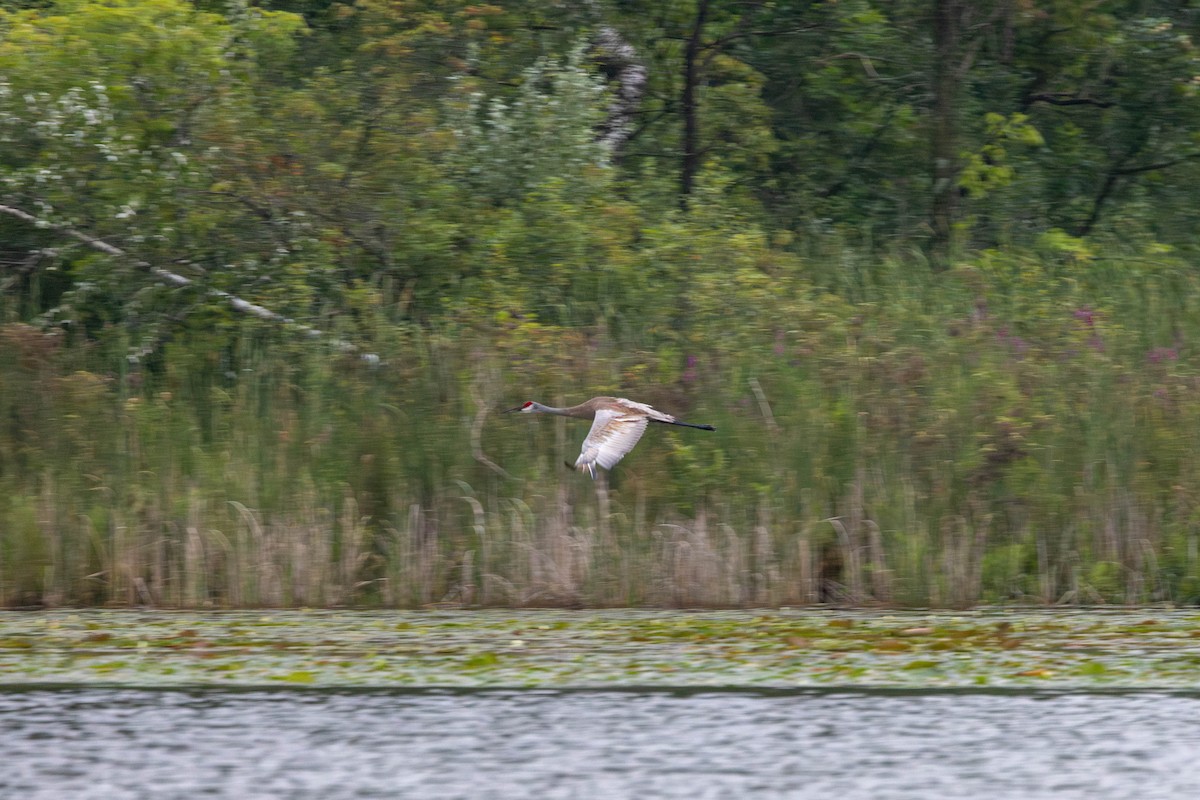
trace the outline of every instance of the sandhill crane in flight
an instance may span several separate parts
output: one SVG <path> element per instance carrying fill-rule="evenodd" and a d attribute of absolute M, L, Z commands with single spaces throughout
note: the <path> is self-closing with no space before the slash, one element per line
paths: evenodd
<path fill-rule="evenodd" d="M 578 470 L 586 470 L 594 480 L 596 465 L 610 471 L 636 445 L 650 422 L 681 426 L 711 431 L 716 429 L 712 426 L 683 422 L 648 405 L 623 398 L 600 396 L 573 407 L 557 408 L 530 401 L 505 412 L 539 413 L 593 420 L 592 426 L 582 445 L 582 451 L 574 466 Z"/>

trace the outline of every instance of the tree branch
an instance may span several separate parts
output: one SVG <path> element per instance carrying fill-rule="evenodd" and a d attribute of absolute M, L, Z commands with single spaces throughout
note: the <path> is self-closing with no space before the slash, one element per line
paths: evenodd
<path fill-rule="evenodd" d="M 1043 102 L 1051 105 L 1062 106 L 1071 106 L 1086 105 L 1101 108 L 1110 108 L 1115 106 L 1115 102 L 1102 100 L 1059 92 L 1054 93 L 1040 93 L 1027 96 L 1025 106 L 1038 102 Z"/>
<path fill-rule="evenodd" d="M 875 80 L 881 77 L 874 67 L 872 58 L 866 54 L 855 52 L 844 52 L 821 59 L 818 63 L 825 64 L 833 60 L 854 59 L 858 59 L 867 75 Z"/>
<path fill-rule="evenodd" d="M 891 128 L 891 124 L 896 112 L 896 106 L 888 106 L 888 108 L 881 123 L 877 126 L 869 139 L 849 158 L 849 162 L 840 179 L 833 184 L 817 192 L 817 196 L 823 198 L 829 198 L 841 192 L 849 183 L 851 171 L 866 162 L 867 158 L 882 141 L 885 135 Z"/>
<path fill-rule="evenodd" d="M 1119 168 L 1112 171 L 1117 175 L 1132 175 L 1164 169 L 1183 163 L 1200 158 L 1200 153 L 1190 153 L 1173 159 L 1149 164 Z"/>
<path fill-rule="evenodd" d="M 39 218 L 21 209 L 0 204 L 0 212 L 24 221 L 36 227 L 51 230 L 70 237 L 97 251 L 113 257 L 128 260 L 132 258 L 127 252 L 109 243 L 65 225 L 53 223 Z M 249 314 L 263 320 L 292 327 L 310 338 L 318 338 L 325 335 L 323 331 L 284 316 L 276 312 L 221 290 L 209 288 L 204 290 L 208 296 L 224 300 L 236 311 Z M 134 266 L 175 286 L 182 287 L 194 286 L 195 282 L 191 279 L 143 261 L 132 261 Z M 356 345 L 340 339 L 328 339 L 334 346 L 343 352 L 354 352 L 358 350 Z M 378 359 L 372 354 L 363 354 L 366 360 Z"/>
<path fill-rule="evenodd" d="M 702 50 L 722 49 L 726 45 L 739 39 L 748 38 L 761 38 L 780 37 L 812 32 L 820 29 L 819 25 L 806 25 L 797 27 L 772 30 L 738 30 L 717 38 L 702 46 Z"/>
<path fill-rule="evenodd" d="M 1124 169 L 1129 169 L 1123 166 L 1138 154 L 1142 146 L 1143 141 L 1135 141 L 1124 155 L 1123 155 L 1106 171 L 1104 179 L 1093 200 L 1091 211 L 1086 221 L 1077 228 L 1075 235 L 1081 238 L 1087 236 L 1099 220 L 1102 208 L 1116 187 Z"/>

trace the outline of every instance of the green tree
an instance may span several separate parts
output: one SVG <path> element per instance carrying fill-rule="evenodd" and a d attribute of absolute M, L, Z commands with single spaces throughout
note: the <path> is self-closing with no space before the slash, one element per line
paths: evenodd
<path fill-rule="evenodd" d="M 35 304 L 41 311 L 65 302 L 59 313 L 71 316 L 86 309 L 97 323 L 124 318 L 134 309 L 148 310 L 144 266 L 184 262 L 182 267 L 219 268 L 212 282 L 224 288 L 244 286 L 247 278 L 228 266 L 262 261 L 263 255 L 220 240 L 230 221 L 221 208 L 205 201 L 214 167 L 231 156 L 231 149 L 213 135 L 221 126 L 253 119 L 253 85 L 257 59 L 284 57 L 302 23 L 292 15 L 242 7 L 228 17 L 201 11 L 179 0 L 66 0 L 49 8 L 10 13 L 0 19 L 0 123 L 7 146 L 0 158 L 4 202 L 30 211 L 48 225 L 75 228 L 85 236 L 121 244 L 130 257 L 119 261 L 80 246 L 69 236 L 39 234 L 45 252 L 55 253 L 38 267 L 70 275 L 70 281 L 48 280 Z M 35 238 L 26 233 L 22 243 L 28 245 Z"/>
<path fill-rule="evenodd" d="M 1189 204 L 1180 202 L 1194 184 L 1200 143 L 1195 133 L 1200 126 L 1200 55 L 1195 38 L 1200 31 L 1200 17 L 1187 4 L 1107 2 L 1086 10 L 1066 1 L 1038 10 L 1028 9 L 1014 19 L 1020 35 L 1013 52 L 1014 67 L 1025 77 L 1019 87 L 1017 106 L 1045 136 L 1047 146 L 1030 165 L 1030 185 L 1038 187 L 1039 210 L 1053 226 L 1083 237 L 1103 229 L 1130 232 L 1136 227 L 1172 242 L 1191 238 L 1195 217 L 1178 214 Z"/>

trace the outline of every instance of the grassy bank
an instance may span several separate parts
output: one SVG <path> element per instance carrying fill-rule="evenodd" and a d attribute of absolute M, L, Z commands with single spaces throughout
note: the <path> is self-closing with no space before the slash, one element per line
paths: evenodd
<path fill-rule="evenodd" d="M 820 602 L 959 607 L 979 602 L 1196 602 L 1200 597 L 1197 511 L 1200 500 L 1200 383 L 1195 342 L 1200 341 L 1200 281 L 1190 266 L 1166 255 L 1106 261 L 1079 253 L 1021 257 L 986 254 L 938 276 L 906 262 L 878 265 L 861 281 L 852 263 L 782 265 L 758 262 L 698 270 L 688 289 L 621 305 L 602 325 L 550 325 L 496 308 L 449 314 L 438 325 L 395 324 L 396 308 L 368 297 L 356 322 L 324 321 L 379 355 L 379 364 L 334 353 L 279 329 L 217 315 L 142 350 L 123 329 L 96 326 L 85 335 L 35 329 L 8 308 L 0 340 L 0 601 L 8 605 L 148 603 L 165 606 L 427 605 L 750 606 Z M 588 426 L 568 420 L 496 416 L 526 398 L 566 405 L 601 393 L 628 396 L 717 428 L 717 432 L 653 430 L 607 479 L 594 482 L 567 469 Z M 600 306 L 609 291 L 601 276 L 595 291 Z"/>

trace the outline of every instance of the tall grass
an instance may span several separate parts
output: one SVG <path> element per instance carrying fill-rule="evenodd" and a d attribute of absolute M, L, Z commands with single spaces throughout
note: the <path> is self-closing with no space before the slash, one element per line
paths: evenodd
<path fill-rule="evenodd" d="M 615 330 L 508 326 L 444 329 L 377 326 L 378 367 L 251 324 L 220 337 L 195 335 L 165 344 L 147 362 L 131 363 L 119 331 L 78 343 L 15 321 L 0 327 L 0 602 L 10 605 L 121 604 L 208 606 L 390 605 L 745 606 L 816 603 L 963 606 L 981 602 L 1090 603 L 1200 600 L 1200 282 L 1192 269 L 1172 261 L 1075 264 L 988 255 L 941 277 L 886 264 L 851 296 L 800 286 L 782 296 L 733 288 L 711 309 L 698 300 L 685 330 L 659 335 L 638 319 L 619 320 Z M 494 412 L 530 398 L 565 405 L 600 393 L 624 394 L 718 428 L 716 433 L 654 428 L 616 471 L 594 482 L 567 469 L 588 426 L 559 418 L 501 417 Z"/>

